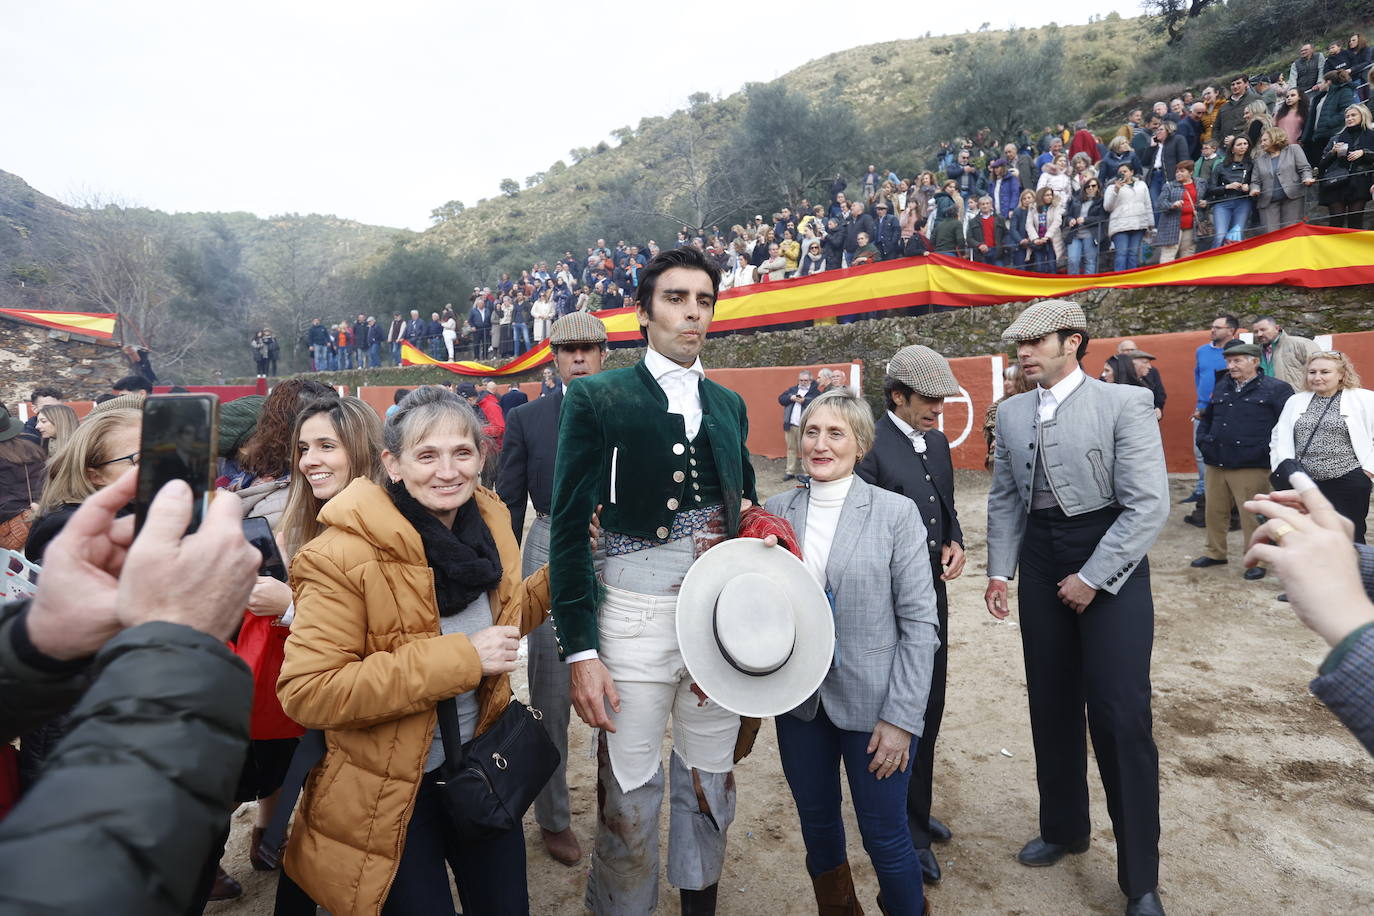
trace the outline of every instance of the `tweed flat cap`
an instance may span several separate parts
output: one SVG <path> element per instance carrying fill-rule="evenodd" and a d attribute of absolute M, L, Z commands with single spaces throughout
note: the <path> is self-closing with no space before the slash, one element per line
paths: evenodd
<path fill-rule="evenodd" d="M 960 389 L 945 358 L 931 348 L 919 345 L 911 345 L 897 352 L 887 364 L 886 374 L 911 388 L 916 394 L 929 398 L 942 398 L 959 396 Z"/>
<path fill-rule="evenodd" d="M 550 346 L 555 346 L 578 343 L 607 343 L 607 337 L 603 321 L 589 313 L 577 311 L 568 314 L 558 319 L 553 323 L 549 338 Z"/>
<path fill-rule="evenodd" d="M 1081 306 L 1069 300 L 1050 299 L 1035 303 L 1024 310 L 1002 334 L 1003 341 L 1014 342 L 1036 339 L 1059 330 L 1087 330 L 1087 320 Z"/>
<path fill-rule="evenodd" d="M 1229 358 L 1235 356 L 1248 356 L 1258 358 L 1262 358 L 1262 350 L 1258 345 L 1252 344 L 1241 343 L 1234 346 L 1229 346 L 1224 349 L 1224 357 Z"/>

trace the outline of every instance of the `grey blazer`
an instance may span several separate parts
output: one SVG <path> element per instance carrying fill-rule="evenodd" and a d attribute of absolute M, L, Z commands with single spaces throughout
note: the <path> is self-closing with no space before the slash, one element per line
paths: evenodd
<path fill-rule="evenodd" d="M 836 623 L 836 650 L 831 669 L 817 693 L 790 713 L 808 722 L 814 718 L 821 700 L 832 723 L 845 730 L 871 732 L 881 719 L 918 736 L 922 734 L 935 652 L 939 644 L 936 602 L 924 525 L 912 500 L 869 485 L 856 475 L 841 511 L 826 568 Z M 789 521 L 804 545 L 810 490 L 801 487 L 772 497 L 765 504 L 766 510 Z"/>
<path fill-rule="evenodd" d="M 1079 573 L 1100 589 L 1115 595 L 1162 531 L 1169 513 L 1167 476 L 1160 434 L 1149 388 L 1110 384 L 1088 377 L 1058 406 L 1054 418 L 1041 427 L 1046 475 L 1064 513 L 1075 516 L 1115 505 L 1123 509 Z M 1039 398 L 1038 389 L 1005 399 L 997 408 L 994 476 L 988 498 L 988 576 L 1014 577 L 1030 504 L 1036 450 Z"/>
<path fill-rule="evenodd" d="M 1313 171 L 1301 146 L 1295 143 L 1282 150 L 1278 158 L 1278 180 L 1284 195 L 1291 200 L 1303 197 L 1306 190 L 1300 182 L 1312 179 Z M 1267 153 L 1261 153 L 1255 157 L 1252 172 L 1251 187 L 1260 191 L 1256 199 L 1259 206 L 1269 205 L 1273 189 L 1274 177 L 1271 167 L 1271 159 Z"/>

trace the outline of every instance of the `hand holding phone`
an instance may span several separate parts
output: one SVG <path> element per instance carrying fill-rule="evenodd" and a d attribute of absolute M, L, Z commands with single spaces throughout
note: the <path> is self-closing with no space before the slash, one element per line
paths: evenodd
<path fill-rule="evenodd" d="M 149 396 L 144 400 L 137 493 L 135 500 L 135 529 L 142 530 L 152 500 L 165 484 L 173 480 L 183 480 L 190 486 L 192 493 L 192 515 L 187 534 L 198 529 L 214 491 L 215 459 L 217 455 L 218 397 L 212 394 L 168 394 Z"/>

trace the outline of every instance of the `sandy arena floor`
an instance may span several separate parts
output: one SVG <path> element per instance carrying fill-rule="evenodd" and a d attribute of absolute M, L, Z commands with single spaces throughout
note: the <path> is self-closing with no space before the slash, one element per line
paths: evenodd
<path fill-rule="evenodd" d="M 1170 914 L 1349 914 L 1374 912 L 1374 762 L 1305 687 L 1325 653 L 1325 645 L 1274 598 L 1282 587 L 1273 577 L 1253 584 L 1241 579 L 1239 532 L 1231 535 L 1232 563 L 1225 569 L 1194 570 L 1187 563 L 1202 549 L 1203 533 L 1180 520 L 1189 507 L 1177 505 L 1192 483 L 1181 478 L 1172 482 L 1174 507 L 1168 526 L 1151 554 L 1157 624 L 1153 667 L 1155 735 L 1161 755 L 1162 827 L 1161 895 Z M 950 670 L 947 705 L 937 756 L 935 811 L 955 832 L 951 843 L 935 847 L 944 869 L 943 882 L 928 891 L 935 912 L 966 914 L 1119 914 L 1125 905 L 1115 883 L 1115 850 L 1095 764 L 1090 768 L 1094 825 L 1092 850 L 1050 869 L 1027 870 L 1013 859 L 1022 844 L 1038 832 L 1034 769 L 1017 617 L 997 622 L 983 608 L 987 474 L 959 471 L 957 497 L 970 560 L 964 576 L 950 585 Z M 779 767 L 773 726 L 766 722 L 752 755 L 738 767 L 739 803 L 719 898 L 721 914 L 814 914 L 792 800 Z M 581 914 L 587 861 L 567 869 L 545 855 L 531 815 L 525 820 L 533 914 Z M 208 906 L 211 916 L 270 915 L 276 874 L 253 873 L 246 861 L 251 805 L 237 815 L 224 864 L 246 887 L 242 899 Z M 575 827 L 587 852 L 595 830 L 594 762 L 588 755 L 590 731 L 573 716 L 569 767 Z M 848 819 L 850 855 L 864 907 L 874 914 L 877 886 L 851 815 Z M 758 461 L 761 496 L 782 490 L 781 462 Z M 678 914 L 677 893 L 662 881 L 658 914 Z M 518 694 L 526 693 L 523 667 L 516 678 Z"/>

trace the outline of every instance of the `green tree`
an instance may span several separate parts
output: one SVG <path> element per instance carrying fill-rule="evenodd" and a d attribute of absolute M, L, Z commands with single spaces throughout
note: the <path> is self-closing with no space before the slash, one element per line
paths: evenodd
<path fill-rule="evenodd" d="M 499 190 L 508 197 L 514 197 L 518 195 L 520 188 L 518 182 L 511 178 L 505 178 L 500 183 Z"/>
<path fill-rule="evenodd" d="M 458 263 L 445 251 L 432 243 L 410 244 L 399 242 L 363 277 L 362 286 L 368 300 L 378 313 L 400 312 L 404 315 L 414 308 L 427 317 L 431 312 L 441 310 L 444 303 L 456 302 L 465 288 L 465 279 Z"/>
<path fill-rule="evenodd" d="M 816 103 L 780 82 L 766 83 L 752 83 L 746 86 L 747 102 L 745 112 L 727 141 L 725 156 L 739 167 L 740 181 L 757 206 L 775 206 L 783 200 L 794 206 L 803 197 L 815 196 L 818 189 L 831 178 L 853 150 L 864 148 L 864 133 L 851 109 L 835 101 Z"/>
<path fill-rule="evenodd" d="M 971 56 L 977 65 L 952 67 L 932 94 L 932 110 L 924 123 L 923 138 L 929 144 L 987 126 L 996 138 L 1013 138 L 1021 128 L 1034 134 L 1045 125 L 1065 120 L 1065 112 L 1077 111 L 1082 102 L 1065 73 L 1063 38 L 1052 29 L 1043 40 L 1032 41 L 1024 30 L 1012 30 L 992 48 L 980 49 Z"/>
<path fill-rule="evenodd" d="M 463 213 L 466 208 L 462 201 L 456 200 L 452 200 L 432 210 L 430 216 L 431 220 L 436 224 L 446 222 Z"/>

